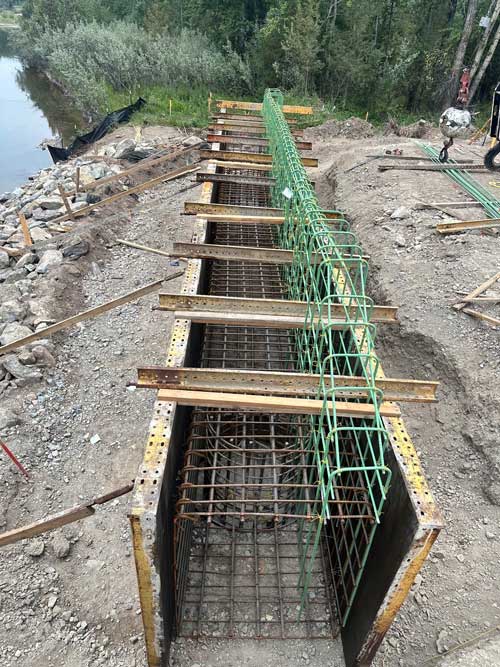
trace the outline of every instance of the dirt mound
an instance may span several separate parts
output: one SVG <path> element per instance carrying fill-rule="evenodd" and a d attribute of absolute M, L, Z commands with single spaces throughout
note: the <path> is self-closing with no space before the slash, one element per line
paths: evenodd
<path fill-rule="evenodd" d="M 333 119 L 326 122 L 319 126 L 309 129 L 308 133 L 312 138 L 326 140 L 334 138 L 341 137 L 352 139 L 361 139 L 371 137 L 375 135 L 375 129 L 369 122 L 353 116 L 344 121 L 340 121 Z"/>

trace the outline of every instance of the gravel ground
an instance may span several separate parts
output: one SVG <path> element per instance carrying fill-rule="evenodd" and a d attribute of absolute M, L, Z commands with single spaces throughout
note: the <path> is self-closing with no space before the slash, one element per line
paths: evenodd
<path fill-rule="evenodd" d="M 433 228 L 438 221 L 452 219 L 437 210 L 418 210 L 418 201 L 436 202 L 465 200 L 463 192 L 444 174 L 404 171 L 378 172 L 378 165 L 385 161 L 375 160 L 355 170 L 345 173 L 349 168 L 366 160 L 365 155 L 383 153 L 387 149 L 402 148 L 405 155 L 420 155 L 417 145 L 405 139 L 375 137 L 356 141 L 337 139 L 321 142 L 315 149 L 321 168 L 310 175 L 316 179 L 320 200 L 325 207 L 337 206 L 346 211 L 366 253 L 371 256 L 370 292 L 377 303 L 398 305 L 399 329 L 378 328 L 377 349 L 387 375 L 440 381 L 439 402 L 431 406 L 404 404 L 401 411 L 422 461 L 423 467 L 446 525 L 374 664 L 390 666 L 419 667 L 428 659 L 499 624 L 500 500 L 498 429 L 500 414 L 499 372 L 500 368 L 499 330 L 452 309 L 461 292 L 467 294 L 499 270 L 500 236 L 496 233 L 471 232 L 442 238 Z M 459 141 L 453 157 L 480 159 L 481 149 Z M 482 217 L 479 209 L 460 209 L 455 217 L 470 220 Z M 485 661 L 459 663 L 499 666 L 498 646 Z M 500 317 L 500 306 L 477 305 L 478 310 Z M 474 174 L 487 187 L 492 175 Z M 315 129 L 306 133 L 314 141 Z M 500 294 L 500 284 L 490 292 Z"/>
<path fill-rule="evenodd" d="M 441 213 L 416 210 L 416 200 L 437 201 L 461 199 L 460 191 L 444 176 L 421 172 L 377 172 L 377 161 L 344 175 L 344 171 L 379 149 L 400 146 L 409 154 L 418 154 L 411 142 L 379 137 L 362 140 L 321 138 L 318 142 L 310 131 L 322 169 L 312 173 L 322 204 L 344 208 L 372 261 L 371 290 L 377 302 L 400 306 L 400 330 L 379 330 L 378 349 L 387 375 L 441 380 L 440 403 L 430 406 L 403 406 L 403 414 L 447 524 L 377 658 L 376 667 L 421 667 L 425 660 L 499 624 L 498 594 L 500 558 L 498 420 L 500 412 L 498 331 L 451 309 L 459 289 L 468 292 L 498 270 L 499 236 L 470 234 L 444 239 L 432 230 Z M 152 392 L 127 389 L 138 365 L 163 364 L 171 315 L 150 309 L 157 299 L 152 295 L 58 334 L 52 340 L 56 366 L 44 371 L 44 381 L 3 392 L 0 405 L 17 411 L 22 423 L 4 430 L 1 435 L 29 469 L 32 479 L 27 483 L 4 458 L 0 458 L 0 529 L 10 529 L 107 492 L 132 480 L 140 463 L 154 399 Z M 130 539 L 126 496 L 97 510 L 96 516 L 33 541 L 4 548 L 0 576 L 0 663 L 3 667 L 63 664 L 67 667 L 145 667 L 142 627 Z M 138 202 L 104 213 L 85 225 L 92 250 L 86 257 L 60 266 L 36 281 L 35 296 L 57 310 L 58 317 L 67 316 L 127 292 L 176 270 L 166 259 L 115 244 L 116 236 L 168 250 L 173 241 L 191 240 L 191 219 L 179 216 L 185 198 L 197 199 L 198 190 L 174 194 L 191 183 L 189 176 L 141 195 Z M 174 644 L 171 662 L 175 667 L 289 665 L 342 667 L 338 642 L 255 642 L 218 640 L 199 642 L 180 640 Z M 500 665 L 498 643 L 494 638 L 462 653 L 454 653 L 435 665 Z M 403 205 L 409 216 L 397 219 L 390 216 Z M 464 218 L 478 215 L 475 210 L 459 212 Z M 177 289 L 181 281 L 169 283 L 169 289 Z"/>

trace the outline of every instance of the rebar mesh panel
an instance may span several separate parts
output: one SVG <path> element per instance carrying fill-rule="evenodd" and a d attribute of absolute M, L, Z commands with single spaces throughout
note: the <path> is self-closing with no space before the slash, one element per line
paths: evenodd
<path fill-rule="evenodd" d="M 284 529 L 272 524 L 265 531 L 250 518 L 241 529 L 225 529 L 209 524 L 194 527 L 189 571 L 187 575 L 184 602 L 179 620 L 183 635 L 197 637 L 228 637 L 290 639 L 307 638 L 332 638 L 337 632 L 324 570 L 324 561 L 320 557 L 316 563 L 303 618 L 297 619 L 297 607 L 300 603 L 300 595 L 297 590 L 298 566 L 298 536 L 294 526 Z M 182 522 L 182 530 L 190 530 L 189 522 Z"/>

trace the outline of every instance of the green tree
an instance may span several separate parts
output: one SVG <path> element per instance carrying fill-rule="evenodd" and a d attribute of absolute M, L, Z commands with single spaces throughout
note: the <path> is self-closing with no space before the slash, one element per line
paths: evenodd
<path fill-rule="evenodd" d="M 282 62 L 277 62 L 276 66 L 281 75 L 284 84 L 306 95 L 314 91 L 314 76 L 321 68 L 322 64 L 318 57 L 320 48 L 319 41 L 320 34 L 319 11 L 319 0 L 297 0 L 294 13 L 285 28 L 284 38 L 282 42 L 283 58 Z"/>

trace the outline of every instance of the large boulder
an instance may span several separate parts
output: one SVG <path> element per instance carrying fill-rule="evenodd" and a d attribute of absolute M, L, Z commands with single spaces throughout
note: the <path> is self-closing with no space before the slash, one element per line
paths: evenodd
<path fill-rule="evenodd" d="M 3 302 L 0 306 L 0 322 L 10 323 L 18 321 L 19 322 L 23 320 L 27 313 L 27 306 L 19 300 L 16 299 Z"/>
<path fill-rule="evenodd" d="M 64 204 L 62 198 L 55 196 L 45 197 L 39 199 L 38 202 L 39 206 L 44 210 L 57 210 L 62 208 Z"/>
<path fill-rule="evenodd" d="M 0 336 L 0 343 L 2 346 L 7 345 L 32 334 L 32 330 L 28 327 L 15 322 L 11 323 L 8 323 L 3 330 Z"/>
<path fill-rule="evenodd" d="M 133 139 L 128 138 L 121 141 L 117 144 L 115 151 L 114 158 L 119 159 L 123 157 L 129 153 L 134 150 L 136 145 Z"/>
<path fill-rule="evenodd" d="M 0 359 L 0 363 L 7 372 L 17 380 L 22 380 L 26 382 L 37 381 L 43 379 L 40 371 L 31 367 L 23 365 L 18 359 L 15 354 L 10 354 Z"/>

